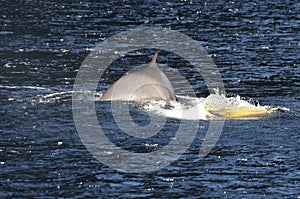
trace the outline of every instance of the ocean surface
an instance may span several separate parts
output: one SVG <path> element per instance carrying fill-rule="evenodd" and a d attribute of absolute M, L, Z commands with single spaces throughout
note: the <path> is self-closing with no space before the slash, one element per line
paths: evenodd
<path fill-rule="evenodd" d="M 249 1 L 177 1 L 171 2 L 139 1 L 113 1 L 109 2 L 85 1 L 9 1 L 5 0 L 0 3 L 0 198 L 271 198 L 300 198 L 300 94 L 300 4 L 297 0 Z M 183 120 L 187 126 L 197 125 L 195 136 L 190 144 L 180 157 L 164 167 L 148 172 L 125 172 L 108 166 L 91 154 L 79 134 L 75 126 L 72 109 L 73 86 L 78 72 L 84 60 L 95 47 L 114 35 L 129 30 L 143 27 L 153 27 L 170 29 L 186 35 L 196 41 L 205 49 L 217 66 L 223 80 L 225 89 L 228 97 L 239 97 L 252 104 L 276 108 L 280 107 L 277 112 L 259 118 L 226 119 L 221 134 L 213 148 L 207 156 L 199 158 L 199 151 L 204 140 L 204 135 L 212 121 L 208 119 L 192 120 Z M 158 134 L 146 139 L 137 139 L 122 132 L 114 122 L 109 102 L 95 101 L 97 117 L 107 136 L 114 144 L 131 153 L 145 154 L 162 149 L 176 139 L 176 135 L 182 120 L 170 117 L 166 118 L 166 124 Z M 98 89 L 99 95 L 133 66 L 149 63 L 154 52 L 160 49 L 141 49 L 129 53 L 112 63 L 99 82 Z M 179 71 L 189 82 L 197 98 L 206 98 L 210 93 L 199 73 L 181 57 L 171 52 L 162 51 L 158 58 L 158 63 L 169 66 L 169 71 Z M 150 123 L 149 114 L 133 104 L 129 110 L 134 122 L 140 126 L 146 126 Z M 179 97 L 184 92 L 180 86 L 173 89 Z M 120 162 L 120 167 L 127 165 L 125 160 Z M 176 78 L 170 78 L 171 82 L 176 82 Z"/>

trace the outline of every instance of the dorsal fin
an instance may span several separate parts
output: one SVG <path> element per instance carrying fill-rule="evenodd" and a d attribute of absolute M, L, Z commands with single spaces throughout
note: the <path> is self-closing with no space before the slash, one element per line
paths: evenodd
<path fill-rule="evenodd" d="M 117 81 L 108 89 L 105 92 L 102 96 L 100 100 L 104 101 L 113 100 L 121 100 L 126 101 L 130 100 L 132 101 L 153 99 L 158 100 L 176 100 L 176 99 L 172 85 L 165 74 L 158 67 L 156 60 L 158 55 L 157 51 L 153 56 L 152 60 L 148 67 L 144 69 L 135 71 L 130 73 L 123 76 Z"/>
<path fill-rule="evenodd" d="M 159 53 L 159 51 L 157 51 L 153 56 L 153 57 L 149 66 L 150 67 L 157 67 L 156 60 Z"/>

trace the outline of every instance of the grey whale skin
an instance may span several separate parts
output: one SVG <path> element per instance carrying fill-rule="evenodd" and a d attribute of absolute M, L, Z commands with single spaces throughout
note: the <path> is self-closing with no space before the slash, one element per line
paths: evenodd
<path fill-rule="evenodd" d="M 157 57 L 159 52 L 156 52 L 153 57 L 149 66 L 142 70 L 130 73 L 123 76 L 118 80 L 109 88 L 103 94 L 100 99 L 102 101 L 131 101 L 154 100 L 176 100 L 176 99 L 172 85 L 165 74 L 160 70 L 156 62 Z"/>

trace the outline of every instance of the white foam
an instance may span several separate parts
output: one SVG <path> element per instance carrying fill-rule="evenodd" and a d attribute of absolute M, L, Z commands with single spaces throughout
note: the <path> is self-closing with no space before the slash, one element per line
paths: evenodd
<path fill-rule="evenodd" d="M 206 98 L 200 98 L 185 96 L 176 96 L 179 101 L 151 101 L 144 104 L 143 108 L 147 111 L 163 116 L 173 118 L 187 120 L 208 120 L 217 118 L 221 116 L 225 117 L 226 111 L 231 110 L 240 110 L 249 108 L 250 109 L 261 110 L 267 113 L 272 113 L 280 110 L 283 111 L 290 111 L 286 108 L 266 106 L 260 106 L 258 102 L 255 105 L 251 103 L 251 100 L 247 101 L 242 99 L 238 95 L 234 97 L 227 97 L 223 94 L 215 94 L 211 94 Z"/>
<path fill-rule="evenodd" d="M 8 86 L 0 85 L 0 88 L 11 89 L 28 89 L 43 90 L 47 90 L 51 91 L 53 89 L 43 87 L 35 86 Z"/>
<path fill-rule="evenodd" d="M 145 104 L 143 108 L 148 111 L 150 111 L 162 116 L 179 119 L 190 120 L 195 120 L 206 119 L 208 115 L 211 115 L 206 111 L 205 106 L 205 101 L 201 98 L 197 98 L 182 96 L 178 96 L 176 97 L 180 100 L 178 102 L 176 101 L 152 101 Z"/>

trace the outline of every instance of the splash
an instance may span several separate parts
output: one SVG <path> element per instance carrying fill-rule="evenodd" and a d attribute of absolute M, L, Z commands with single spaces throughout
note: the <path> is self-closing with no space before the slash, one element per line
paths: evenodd
<path fill-rule="evenodd" d="M 178 119 L 191 120 L 208 120 L 221 118 L 238 119 L 258 119 L 262 117 L 273 113 L 279 111 L 289 111 L 289 109 L 280 107 L 261 106 L 257 101 L 255 105 L 252 101 L 254 100 L 244 100 L 238 95 L 234 97 L 228 97 L 224 94 L 214 93 L 205 98 L 201 98 L 182 96 L 177 96 L 178 101 L 155 101 L 149 102 L 144 105 L 144 109 L 147 111 L 153 112 L 159 115 Z"/>
<path fill-rule="evenodd" d="M 259 102 L 256 105 L 251 103 L 248 101 L 242 100 L 240 96 L 232 97 L 226 97 L 225 95 L 211 94 L 206 99 L 206 110 L 215 115 L 227 118 L 241 118 L 264 115 L 272 113 L 275 110 L 273 110 L 268 106 L 260 106 Z"/>
<path fill-rule="evenodd" d="M 206 119 L 210 114 L 206 111 L 205 106 L 205 98 L 197 98 L 182 96 L 177 96 L 178 100 L 179 101 L 151 101 L 147 103 L 144 104 L 144 110 L 155 113 L 162 116 L 179 119 L 192 120 Z"/>

